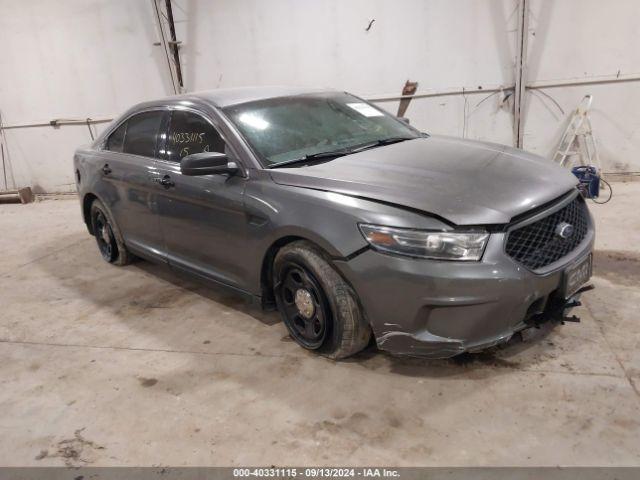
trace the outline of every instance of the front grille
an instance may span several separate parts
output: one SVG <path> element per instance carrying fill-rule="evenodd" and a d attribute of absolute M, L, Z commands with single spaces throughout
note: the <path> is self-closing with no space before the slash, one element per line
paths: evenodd
<path fill-rule="evenodd" d="M 515 260 L 532 270 L 540 269 L 558 260 L 575 249 L 586 236 L 588 229 L 588 214 L 583 200 L 579 196 L 563 208 L 535 222 L 509 232 L 506 247 L 506 253 Z M 573 234 L 567 238 L 563 238 L 557 233 L 558 225 L 565 222 L 573 226 Z"/>

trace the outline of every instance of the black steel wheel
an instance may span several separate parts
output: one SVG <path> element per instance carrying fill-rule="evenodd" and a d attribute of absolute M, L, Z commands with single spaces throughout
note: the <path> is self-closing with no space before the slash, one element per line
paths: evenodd
<path fill-rule="evenodd" d="M 329 256 L 315 245 L 307 241 L 299 240 L 286 245 L 279 250 L 273 262 L 272 275 L 275 299 L 283 321 L 292 338 L 304 348 L 317 351 L 330 358 L 339 359 L 352 355 L 366 347 L 371 337 L 371 329 L 363 314 L 356 293 L 341 276 L 333 265 Z"/>
<path fill-rule="evenodd" d="M 106 217 L 103 212 L 98 210 L 96 213 L 94 221 L 95 234 L 97 242 L 101 255 L 107 262 L 112 263 L 117 256 L 118 251 L 112 229 Z"/>
<path fill-rule="evenodd" d="M 311 349 L 317 349 L 324 343 L 327 333 L 327 327 L 331 317 L 331 313 L 326 296 L 316 279 L 302 265 L 289 261 L 284 266 L 278 291 L 279 299 L 282 306 L 286 325 L 294 339 L 306 348 Z"/>
<path fill-rule="evenodd" d="M 121 266 L 130 263 L 133 257 L 128 251 L 123 241 L 119 231 L 112 218 L 102 203 L 96 199 L 91 205 L 91 230 L 96 239 L 99 250 L 104 260 L 110 263 Z"/>

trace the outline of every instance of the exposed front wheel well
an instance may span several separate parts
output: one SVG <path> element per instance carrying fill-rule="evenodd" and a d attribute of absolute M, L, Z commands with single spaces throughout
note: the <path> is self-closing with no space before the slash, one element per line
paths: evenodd
<path fill-rule="evenodd" d="M 275 241 L 269 248 L 264 256 L 261 268 L 261 279 L 262 307 L 271 310 L 276 308 L 275 297 L 274 297 L 272 276 L 273 270 L 273 262 L 278 251 L 286 245 L 295 241 L 307 239 L 296 236 L 286 236 Z"/>
<path fill-rule="evenodd" d="M 83 213 L 83 217 L 85 224 L 86 224 L 90 234 L 94 234 L 92 225 L 91 216 L 91 206 L 97 198 L 93 193 L 89 193 L 84 196 L 82 205 Z"/>

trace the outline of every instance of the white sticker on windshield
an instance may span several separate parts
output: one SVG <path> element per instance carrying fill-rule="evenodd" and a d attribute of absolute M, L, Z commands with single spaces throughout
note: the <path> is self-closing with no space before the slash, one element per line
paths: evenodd
<path fill-rule="evenodd" d="M 347 103 L 348 106 L 364 116 L 368 117 L 383 116 L 383 113 L 379 111 L 371 106 L 367 104 L 359 102 L 361 103 Z"/>

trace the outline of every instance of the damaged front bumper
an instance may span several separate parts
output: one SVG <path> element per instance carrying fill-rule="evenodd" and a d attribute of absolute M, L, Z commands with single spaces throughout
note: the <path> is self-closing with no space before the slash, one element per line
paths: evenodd
<path fill-rule="evenodd" d="M 481 262 L 453 262 L 425 260 L 389 255 L 369 250 L 349 260 L 335 262 L 338 267 L 357 292 L 368 320 L 371 325 L 379 348 L 394 354 L 420 356 L 432 358 L 447 358 L 466 352 L 478 351 L 508 341 L 515 333 L 548 320 L 565 321 L 567 312 L 579 298 L 579 291 L 566 300 L 562 294 L 563 276 L 566 267 L 588 256 L 593 249 L 594 232 L 591 224 L 588 234 L 578 247 L 550 270 L 541 274 L 532 272 L 506 255 L 504 251 L 505 233 L 492 234 Z"/>

